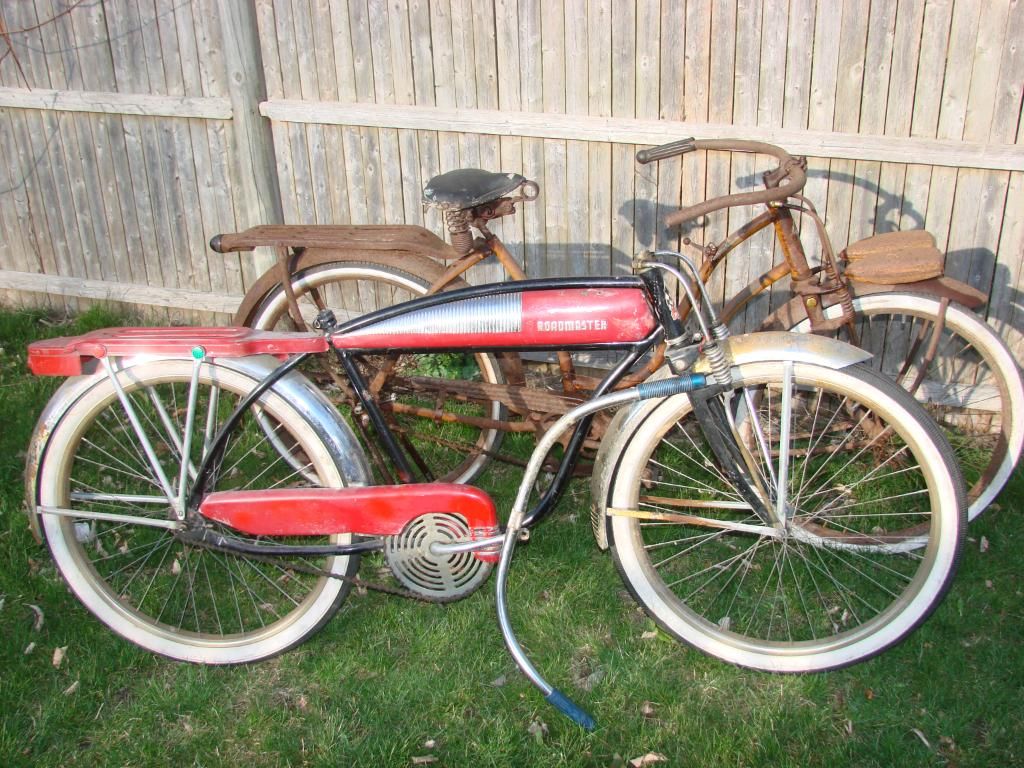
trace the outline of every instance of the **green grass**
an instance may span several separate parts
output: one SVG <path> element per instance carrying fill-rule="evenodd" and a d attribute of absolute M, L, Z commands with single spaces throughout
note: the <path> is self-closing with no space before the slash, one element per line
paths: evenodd
<path fill-rule="evenodd" d="M 206 668 L 171 662 L 137 649 L 104 628 L 74 600 L 27 530 L 22 504 L 23 452 L 36 417 L 59 380 L 30 378 L 24 372 L 24 346 L 31 338 L 80 332 L 118 319 L 92 312 L 67 327 L 41 326 L 41 314 L 0 313 L 0 680 L 0 765 L 134 765 L 271 766 L 284 765 L 414 765 L 414 759 L 432 755 L 443 766 L 623 765 L 649 751 L 664 754 L 669 765 L 916 766 L 1006 766 L 1024 763 L 1024 587 L 1018 543 L 1024 540 L 1024 478 L 1018 473 L 997 504 L 972 526 L 955 587 L 933 617 L 904 643 L 871 662 L 829 674 L 782 677 L 736 669 L 683 647 L 659 633 L 626 595 L 608 555 L 596 549 L 590 533 L 586 484 L 576 482 L 555 514 L 516 555 L 510 585 L 513 620 L 526 647 L 547 677 L 597 716 L 599 729 L 587 735 L 556 713 L 516 671 L 498 635 L 490 584 L 463 602 L 447 606 L 425 605 L 371 592 L 356 596 L 312 641 L 270 662 L 234 668 Z M 519 470 L 500 466 L 485 479 L 506 510 Z M 55 648 L 68 648 L 59 669 L 53 662 Z M 46 620 L 35 630 L 33 604 Z"/>

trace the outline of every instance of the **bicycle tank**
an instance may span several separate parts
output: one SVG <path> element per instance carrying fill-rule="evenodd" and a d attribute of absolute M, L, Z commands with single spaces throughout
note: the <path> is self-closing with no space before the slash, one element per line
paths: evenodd
<path fill-rule="evenodd" d="M 371 314 L 342 326 L 331 338 L 336 348 L 353 350 L 380 349 L 424 350 L 433 349 L 531 348 L 545 347 L 561 349 L 613 345 L 625 345 L 643 340 L 654 330 L 656 322 L 642 282 L 633 278 L 588 279 L 565 278 L 559 279 L 531 280 L 477 287 L 426 297 Z"/>

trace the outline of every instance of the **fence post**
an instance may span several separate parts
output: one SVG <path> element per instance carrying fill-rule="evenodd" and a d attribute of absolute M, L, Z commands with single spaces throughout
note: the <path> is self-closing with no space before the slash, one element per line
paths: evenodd
<path fill-rule="evenodd" d="M 229 94 L 233 111 L 230 167 L 237 222 L 240 227 L 283 222 L 283 212 L 270 122 L 259 114 L 260 103 L 266 99 L 266 87 L 254 0 L 216 0 L 221 21 Z M 269 256 L 260 257 L 257 267 L 261 273 L 273 263 Z"/>

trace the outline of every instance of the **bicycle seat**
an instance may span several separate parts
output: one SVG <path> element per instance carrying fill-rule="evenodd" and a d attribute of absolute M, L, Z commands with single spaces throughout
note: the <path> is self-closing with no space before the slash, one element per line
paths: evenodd
<path fill-rule="evenodd" d="M 846 260 L 845 274 L 849 279 L 860 282 L 879 284 L 904 284 L 938 277 L 943 274 L 944 260 L 943 254 L 936 248 L 934 237 L 923 229 L 878 234 L 848 245 L 839 258 Z"/>
<path fill-rule="evenodd" d="M 526 180 L 522 175 L 513 173 L 496 173 L 478 169 L 458 169 L 434 177 L 429 180 L 423 192 L 423 203 L 444 210 L 461 210 L 483 204 L 510 194 L 523 184 Z"/>

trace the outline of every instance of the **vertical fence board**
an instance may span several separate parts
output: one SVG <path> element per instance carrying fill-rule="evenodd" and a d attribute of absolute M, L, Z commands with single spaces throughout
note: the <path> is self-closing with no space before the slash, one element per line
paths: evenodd
<path fill-rule="evenodd" d="M 612 222 L 616 214 L 612 207 L 611 186 L 612 161 L 610 144 L 589 143 L 587 155 L 589 200 L 587 228 L 589 239 L 586 267 L 588 274 L 609 275 L 612 268 L 612 251 L 611 240 Z M 612 50 L 612 12 L 610 0 L 594 0 L 588 7 L 586 25 L 587 47 L 586 63 L 589 115 L 608 117 L 612 112 L 611 54 Z"/>
<path fill-rule="evenodd" d="M 758 97 L 760 73 L 762 8 L 758 0 L 739 1 L 737 8 L 736 27 L 735 88 L 733 95 L 733 123 L 740 125 L 756 125 L 758 117 Z M 725 295 L 730 298 L 747 285 L 754 274 L 754 263 L 763 264 L 764 260 L 759 255 L 762 248 L 771 248 L 771 242 L 763 232 L 739 246 L 732 254 L 725 265 Z M 750 191 L 759 184 L 758 170 L 764 167 L 765 158 L 744 153 L 733 156 L 730 193 Z M 736 317 L 739 327 L 757 327 L 757 313 L 765 313 L 762 296 Z M 734 229 L 760 212 L 750 205 L 728 209 L 729 228 Z"/>
<path fill-rule="evenodd" d="M 544 162 L 544 140 L 531 138 L 522 140 L 522 166 L 524 175 L 541 183 L 540 195 L 533 205 L 523 207 L 522 215 L 524 226 L 524 241 L 523 256 L 526 270 L 532 278 L 545 275 L 544 257 L 546 253 L 545 242 L 548 191 L 545 187 Z M 519 56 L 521 107 L 524 111 L 543 112 L 541 2 L 537 0 L 519 0 L 519 37 L 518 42 Z"/>
<path fill-rule="evenodd" d="M 635 215 L 635 148 L 624 145 L 614 145 L 611 154 L 611 192 L 612 218 L 611 233 L 613 274 L 629 273 L 634 248 L 634 230 L 632 225 Z M 612 47 L 611 62 L 611 114 L 615 117 L 634 118 L 636 110 L 636 5 L 622 0 L 613 0 L 611 16 L 612 21 L 611 40 Z"/>
<path fill-rule="evenodd" d="M 692 122 L 708 122 L 711 90 L 712 9 L 709 0 L 687 0 L 684 22 L 685 36 L 683 41 L 685 54 L 683 58 L 683 119 Z M 703 153 L 689 153 L 679 158 L 680 186 L 678 204 L 682 206 L 705 198 L 707 179 L 707 155 Z M 665 234 L 668 244 L 674 245 L 681 241 L 678 226 Z M 692 249 L 688 255 L 694 256 Z"/>
<path fill-rule="evenodd" d="M 789 19 L 789 0 L 763 0 L 760 39 L 757 108 L 757 124 L 763 126 L 782 127 L 785 111 L 786 65 L 787 59 Z M 749 275 L 751 279 L 769 270 L 783 258 L 772 237 L 763 235 L 758 237 L 762 244 L 751 253 L 749 265 Z M 759 327 L 766 316 L 778 304 L 788 299 L 788 286 L 772 287 L 769 293 L 754 300 L 748 309 L 746 322 L 748 327 Z M 755 167 L 758 174 L 766 168 L 767 158 L 760 158 Z M 755 187 L 764 186 L 757 174 Z"/>
<path fill-rule="evenodd" d="M 709 101 L 708 112 L 708 122 L 732 123 L 733 119 L 733 84 L 735 77 L 735 60 L 734 53 L 737 41 L 737 30 L 736 5 L 729 0 L 712 0 L 710 35 Z M 709 198 L 729 193 L 732 173 L 732 155 L 720 152 L 700 153 L 698 158 L 707 170 L 704 197 Z M 684 231 L 696 235 L 700 242 L 707 244 L 719 241 L 727 234 L 728 217 L 724 213 L 707 217 L 704 225 L 696 224 L 684 225 Z M 721 305 L 725 300 L 726 270 L 724 266 L 718 269 L 710 282 L 708 290 L 712 300 Z M 699 196 L 688 200 L 688 204 L 699 202 Z"/>

